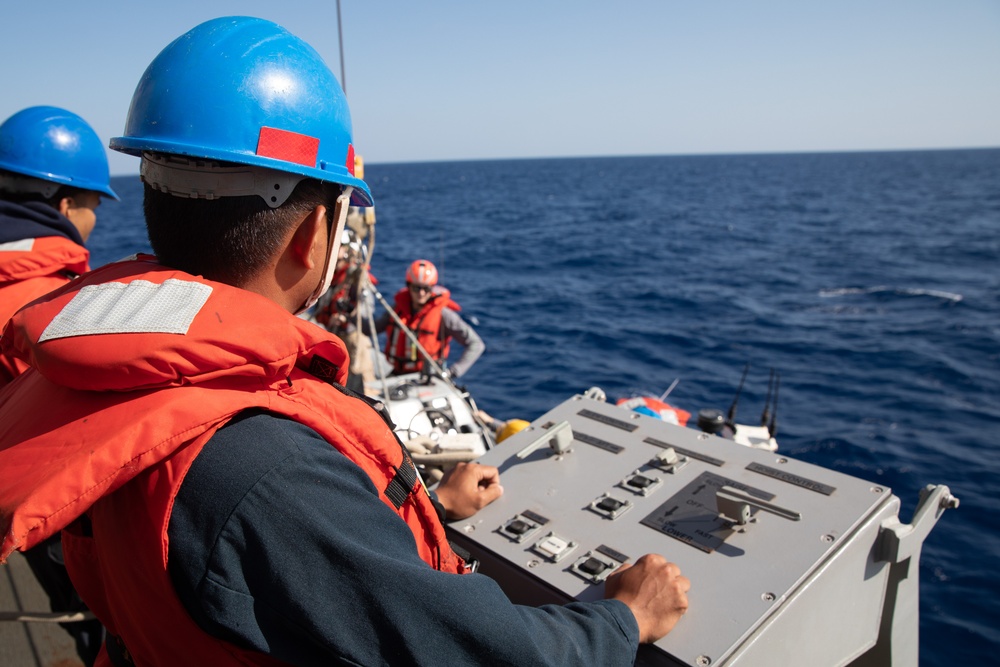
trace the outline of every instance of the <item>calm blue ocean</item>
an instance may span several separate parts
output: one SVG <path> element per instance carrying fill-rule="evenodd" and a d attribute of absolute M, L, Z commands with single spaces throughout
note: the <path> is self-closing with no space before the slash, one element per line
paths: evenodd
<path fill-rule="evenodd" d="M 639 393 L 658 395 L 679 378 L 670 401 L 693 412 L 702 407 L 729 408 L 745 363 L 752 365 L 740 403 L 739 421 L 757 423 L 767 389 L 769 368 L 780 371 L 779 440 L 782 453 L 888 486 L 903 500 L 902 519 L 908 522 L 924 484 L 946 483 L 961 500 L 960 509 L 946 513 L 925 544 L 921 564 L 921 665 L 991 664 L 1000 652 L 1000 581 L 995 566 L 1000 544 L 1000 150 L 874 153 L 518 160 L 367 166 L 366 176 L 376 198 L 377 232 L 373 270 L 390 300 L 411 260 L 422 256 L 438 264 L 442 278 L 488 345 L 484 356 L 463 379 L 483 409 L 497 417 L 533 419 L 575 393 L 597 384 L 612 398 Z M 137 176 L 112 183 L 124 201 L 104 204 L 91 244 L 94 266 L 148 248 L 141 220 L 141 189 Z"/>

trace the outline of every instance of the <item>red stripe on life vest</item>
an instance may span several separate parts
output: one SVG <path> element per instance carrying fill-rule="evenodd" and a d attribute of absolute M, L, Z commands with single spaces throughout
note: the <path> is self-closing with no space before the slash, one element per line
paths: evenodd
<path fill-rule="evenodd" d="M 261 127 L 256 154 L 263 157 L 267 157 L 315 168 L 318 153 L 319 139 L 314 137 L 284 130 L 267 127 Z"/>

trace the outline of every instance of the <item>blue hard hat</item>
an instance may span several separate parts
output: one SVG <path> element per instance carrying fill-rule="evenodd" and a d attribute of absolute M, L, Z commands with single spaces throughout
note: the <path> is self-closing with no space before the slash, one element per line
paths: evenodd
<path fill-rule="evenodd" d="M 94 191 L 116 200 L 120 199 L 110 187 L 109 166 L 104 146 L 94 130 L 79 116 L 67 110 L 50 106 L 34 106 L 17 112 L 0 125 L 0 168 L 14 173 L 80 189 Z"/>
<path fill-rule="evenodd" d="M 110 148 L 139 157 L 145 151 L 170 154 L 256 166 L 354 187 L 352 204 L 372 206 L 371 192 L 365 182 L 355 176 L 351 118 L 345 95 L 330 69 L 311 46 L 270 21 L 248 17 L 223 17 L 202 23 L 169 44 L 149 65 L 134 92 L 123 136 L 111 139 Z"/>

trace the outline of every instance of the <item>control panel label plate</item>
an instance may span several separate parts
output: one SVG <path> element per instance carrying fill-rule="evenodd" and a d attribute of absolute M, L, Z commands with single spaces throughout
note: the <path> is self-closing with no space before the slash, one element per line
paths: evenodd
<path fill-rule="evenodd" d="M 636 424 L 609 416 L 589 409 L 582 409 L 577 414 L 583 417 L 597 421 L 631 433 L 639 427 Z"/>
<path fill-rule="evenodd" d="M 781 470 L 755 462 L 746 465 L 746 469 L 755 472 L 829 496 L 837 489 L 835 487 L 825 484 Z"/>

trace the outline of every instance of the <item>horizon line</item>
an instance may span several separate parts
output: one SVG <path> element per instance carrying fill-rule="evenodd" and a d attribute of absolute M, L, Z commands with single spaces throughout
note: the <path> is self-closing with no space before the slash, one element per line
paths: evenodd
<path fill-rule="evenodd" d="M 738 151 L 687 153 L 642 153 L 591 155 L 563 155 L 507 157 L 451 158 L 378 161 L 368 162 L 366 166 L 436 164 L 474 162 L 502 162 L 546 160 L 607 159 L 673 157 L 737 157 L 760 156 L 849 154 L 872 154 L 918 152 L 981 151 L 1000 150 L 1000 145 L 990 146 L 940 147 L 906 148 L 814 150 L 760 151 Z M 110 178 L 138 176 L 138 162 L 135 172 L 111 173 Z"/>

